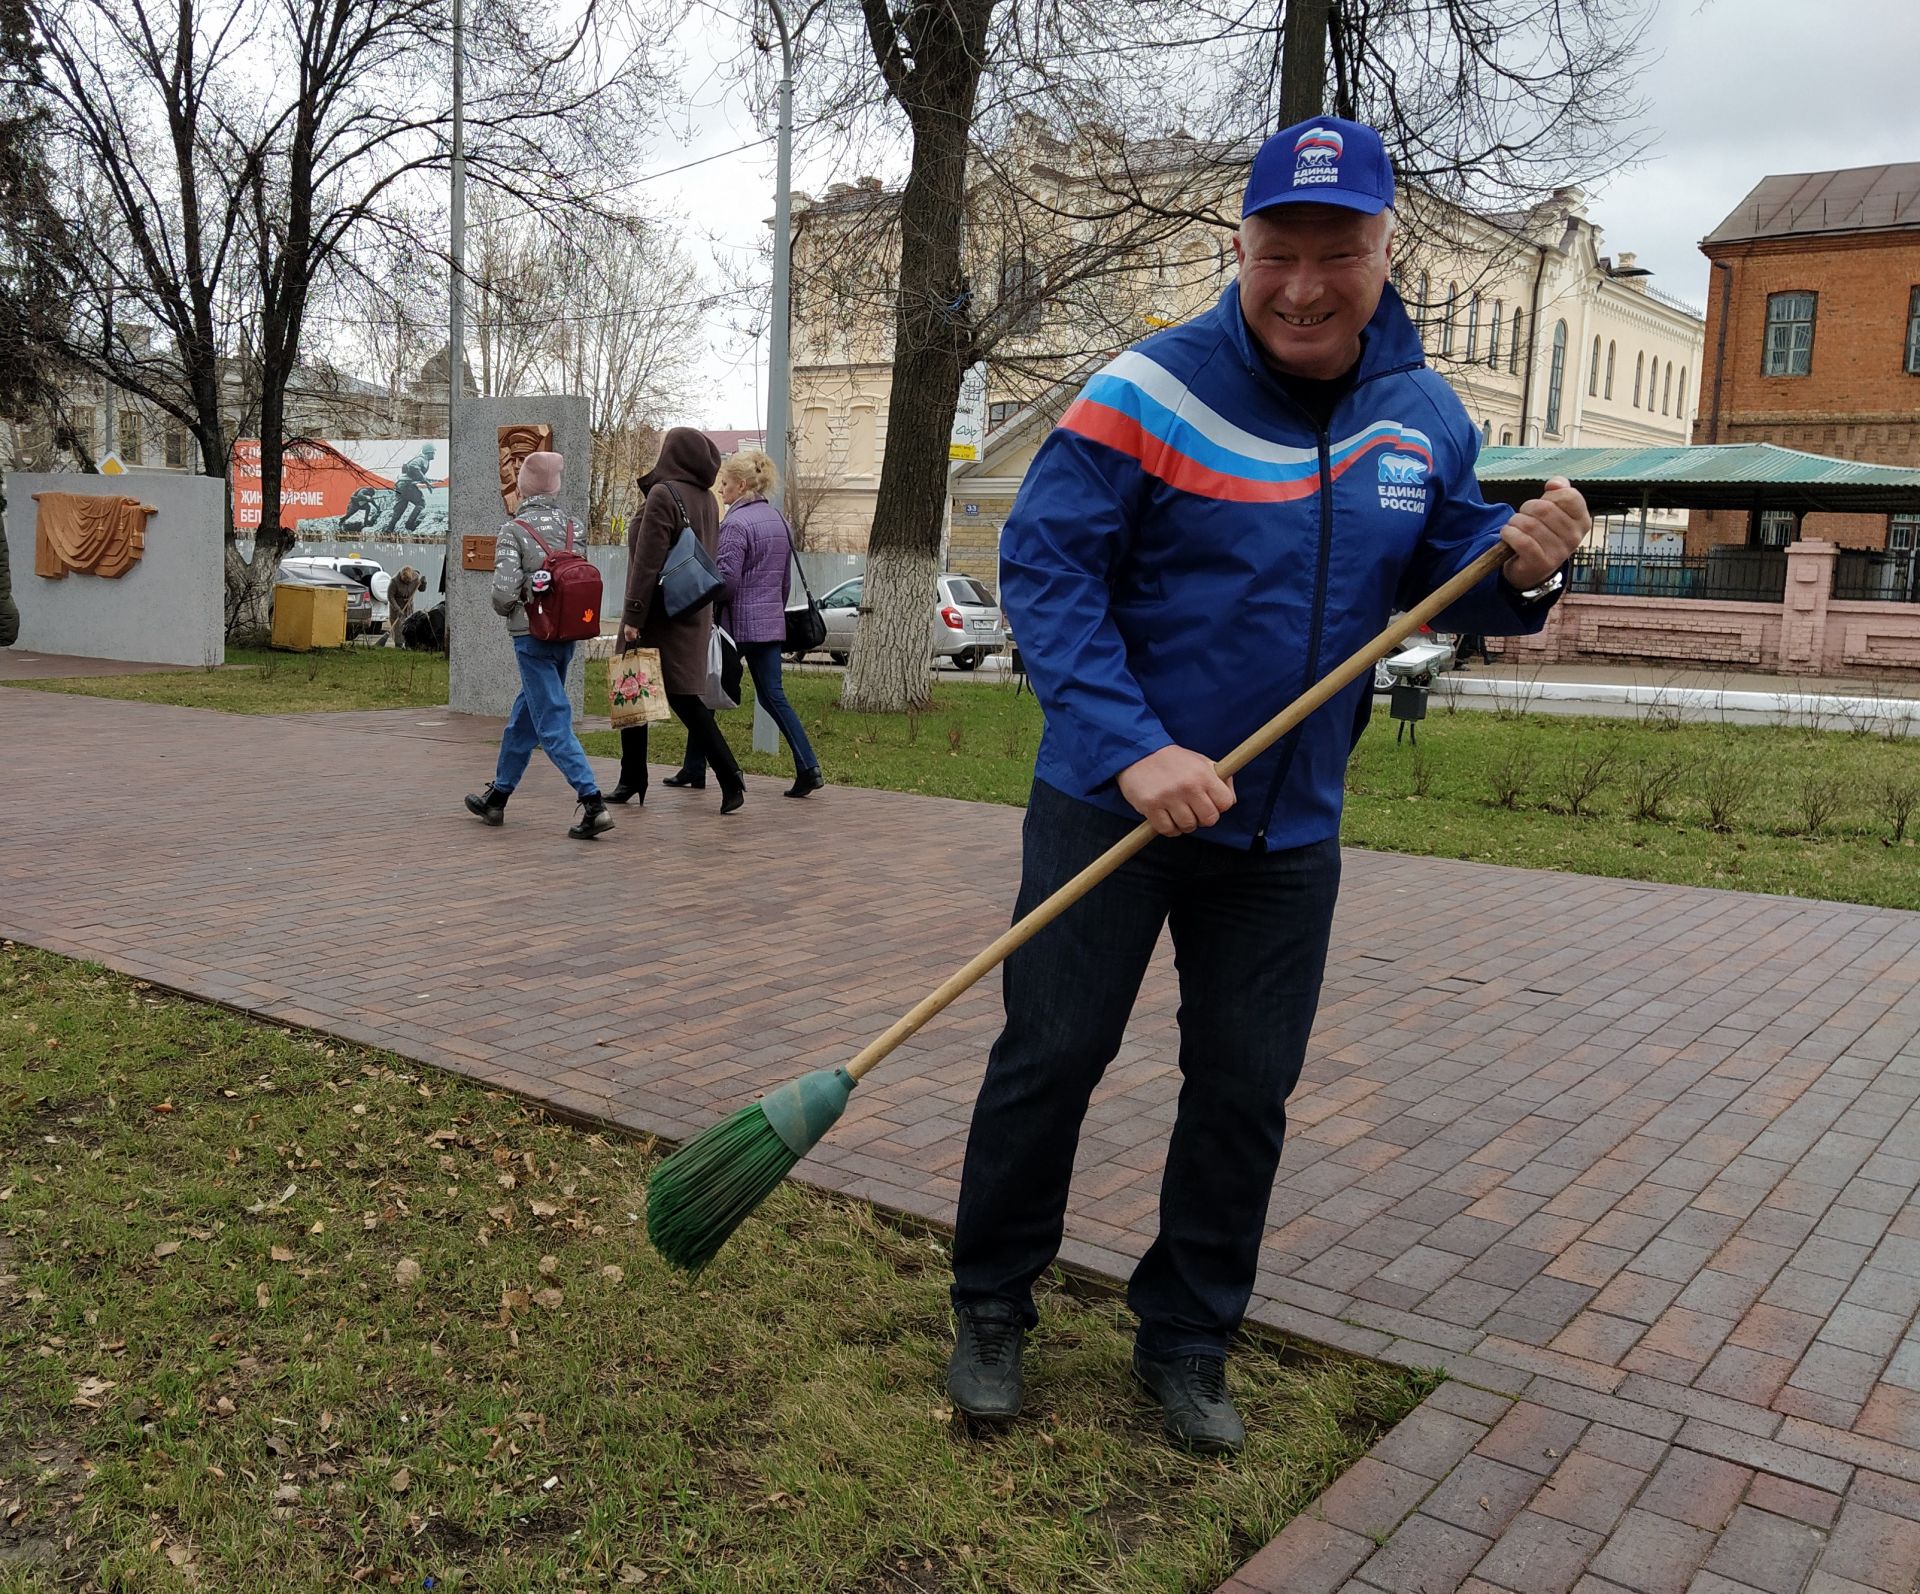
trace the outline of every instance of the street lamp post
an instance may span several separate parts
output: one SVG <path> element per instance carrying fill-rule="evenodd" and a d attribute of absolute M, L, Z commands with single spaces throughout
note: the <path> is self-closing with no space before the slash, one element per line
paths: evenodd
<path fill-rule="evenodd" d="M 791 401 L 790 322 L 792 42 L 781 0 L 766 0 L 779 36 L 782 64 L 778 88 L 777 165 L 771 317 L 769 326 L 768 413 L 767 451 L 776 465 L 782 484 L 788 480 Z"/>
<path fill-rule="evenodd" d="M 448 399 L 447 416 L 450 470 L 455 408 L 459 400 L 463 372 L 464 320 L 465 201 L 464 104 L 464 41 L 462 0 L 452 0 L 452 76 L 450 292 Z"/>

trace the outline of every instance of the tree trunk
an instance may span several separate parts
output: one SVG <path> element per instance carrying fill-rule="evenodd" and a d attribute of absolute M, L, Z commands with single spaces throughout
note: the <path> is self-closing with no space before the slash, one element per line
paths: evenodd
<path fill-rule="evenodd" d="M 970 125 L 994 0 L 950 0 L 901 8 L 889 20 L 868 0 L 869 29 L 891 92 L 909 116 L 913 130 L 912 158 L 899 212 L 900 273 L 886 447 L 870 536 L 862 618 L 840 704 L 855 711 L 905 713 L 930 701 L 931 611 L 949 501 L 949 447 L 961 380 L 973 348 L 973 315 L 962 257 L 966 222 L 966 166 Z M 911 71 L 905 67 L 902 42 L 911 42 Z M 911 27 L 910 41 L 894 31 L 899 22 Z"/>
<path fill-rule="evenodd" d="M 1289 126 L 1324 113 L 1327 72 L 1327 43 L 1334 0 L 1288 0 L 1284 23 L 1280 112 L 1281 126 Z"/>

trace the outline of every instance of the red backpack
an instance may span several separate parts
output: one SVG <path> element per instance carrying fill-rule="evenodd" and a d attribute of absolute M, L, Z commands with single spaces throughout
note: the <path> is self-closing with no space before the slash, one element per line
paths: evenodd
<path fill-rule="evenodd" d="M 550 579 L 545 591 L 532 593 L 526 603 L 530 636 L 541 641 L 574 641 L 599 636 L 603 581 L 597 568 L 573 549 L 573 522 L 569 518 L 564 549 L 553 551 L 524 519 L 514 521 L 542 549 Z"/>

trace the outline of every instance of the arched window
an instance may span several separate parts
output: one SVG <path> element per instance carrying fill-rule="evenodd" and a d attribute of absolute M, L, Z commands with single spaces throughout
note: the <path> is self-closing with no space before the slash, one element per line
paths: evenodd
<path fill-rule="evenodd" d="M 1493 303 L 1492 317 L 1490 324 L 1487 355 L 1487 364 L 1490 369 L 1498 369 L 1503 313 L 1503 301 L 1496 299 Z"/>
<path fill-rule="evenodd" d="M 1632 402 L 1633 407 L 1640 408 L 1645 366 L 1645 355 L 1643 351 L 1636 356 L 1636 367 Z"/>
<path fill-rule="evenodd" d="M 1653 410 L 1658 386 L 1659 362 L 1656 355 L 1650 362 L 1647 382 L 1645 406 L 1650 414 Z"/>
<path fill-rule="evenodd" d="M 1440 354 L 1451 355 L 1454 350 L 1454 325 L 1459 290 L 1457 282 L 1451 282 L 1448 287 L 1440 338 Z"/>
<path fill-rule="evenodd" d="M 1606 370 L 1603 395 L 1608 401 L 1612 398 L 1614 386 L 1615 357 L 1617 350 L 1616 342 L 1610 340 L 1607 347 Z"/>
<path fill-rule="evenodd" d="M 1412 313 L 1417 327 L 1421 329 L 1423 345 L 1427 340 L 1425 323 L 1429 312 L 1431 300 L 1431 281 L 1429 272 L 1422 271 L 1419 276 L 1417 298 Z"/>
<path fill-rule="evenodd" d="M 1513 320 L 1513 329 L 1508 368 L 1510 373 L 1517 372 L 1520 364 L 1521 350 L 1524 339 L 1524 313 L 1516 309 Z"/>
<path fill-rule="evenodd" d="M 1549 434 L 1558 434 L 1560 427 L 1563 384 L 1567 345 L 1567 325 L 1564 319 L 1556 322 L 1552 338 L 1551 359 L 1546 405 L 1545 428 Z"/>
<path fill-rule="evenodd" d="M 1491 419 L 1483 420 L 1481 431 L 1482 435 L 1482 445 L 1485 446 L 1491 443 L 1492 433 L 1492 426 Z"/>
<path fill-rule="evenodd" d="M 1688 368 L 1682 367 L 1679 379 L 1675 414 L 1684 420 L 1686 416 L 1686 394 L 1688 375 Z"/>
<path fill-rule="evenodd" d="M 1590 396 L 1597 396 L 1599 391 L 1601 355 L 1601 339 L 1596 335 L 1593 341 L 1590 365 L 1588 392 Z"/>
<path fill-rule="evenodd" d="M 1670 414 L 1673 385 L 1673 369 L 1670 362 L 1665 371 L 1662 393 L 1662 414 Z"/>
<path fill-rule="evenodd" d="M 849 475 L 871 475 L 877 470 L 876 449 L 876 410 L 870 405 L 861 405 L 851 411 L 848 429 L 846 470 Z"/>
<path fill-rule="evenodd" d="M 1466 340 L 1465 359 L 1469 362 L 1475 361 L 1478 357 L 1479 345 L 1480 297 L 1476 292 L 1469 300 Z"/>

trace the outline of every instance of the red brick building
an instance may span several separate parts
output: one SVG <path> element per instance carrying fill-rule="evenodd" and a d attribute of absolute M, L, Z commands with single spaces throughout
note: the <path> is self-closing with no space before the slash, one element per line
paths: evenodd
<path fill-rule="evenodd" d="M 1766 177 L 1700 245 L 1712 264 L 1701 387 L 1693 440 L 1697 443 L 1769 442 L 1807 452 L 1886 464 L 1920 467 L 1920 162 L 1830 172 Z M 1848 548 L 1920 548 L 1920 515 L 1839 515 L 1716 511 L 1692 515 L 1686 536 L 1689 553 L 1717 545 L 1784 546 L 1800 537 L 1826 539 Z"/>

